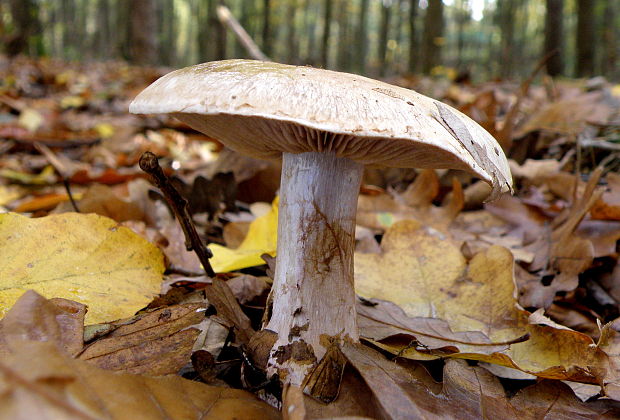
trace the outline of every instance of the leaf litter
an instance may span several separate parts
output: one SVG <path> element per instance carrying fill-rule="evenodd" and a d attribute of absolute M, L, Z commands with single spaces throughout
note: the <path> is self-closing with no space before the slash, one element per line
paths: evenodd
<path fill-rule="evenodd" d="M 22 234 L 18 245 L 0 241 L 0 282 L 4 289 L 0 341 L 3 400 L 2 413 L 75 415 L 80 418 L 112 418 L 115 413 L 148 415 L 155 400 L 171 419 L 207 413 L 215 418 L 322 418 L 352 416 L 371 418 L 617 418 L 620 395 L 619 339 L 620 263 L 618 258 L 620 185 L 616 173 L 620 166 L 616 150 L 618 101 L 612 86 L 557 82 L 553 98 L 545 87 L 528 83 L 519 93 L 503 82 L 471 86 L 404 78 L 391 81 L 451 103 L 496 135 L 508 149 L 517 193 L 483 204 L 489 187 L 455 171 L 369 170 L 359 198 L 356 263 L 359 326 L 363 344 L 334 349 L 333 361 L 344 360 L 341 384 L 329 406 L 308 397 L 309 389 L 288 388 L 282 392 L 267 378 L 260 376 L 261 342 L 270 336 L 258 332 L 265 315 L 276 244 L 278 165 L 244 158 L 169 118 L 140 118 L 126 114 L 128 100 L 162 73 L 158 70 L 90 63 L 68 70 L 63 62 L 18 59 L 3 68 L 1 77 L 13 77 L 20 82 L 7 86 L 0 97 L 2 156 L 0 160 L 0 207 L 20 214 L 0 214 L 5 237 Z M 213 251 L 217 277 L 207 278 L 194 254 L 185 250 L 185 239 L 170 210 L 136 165 L 147 149 L 157 154 L 179 190 L 187 196 L 197 229 Z M 48 259 L 36 278 L 22 270 L 46 253 Z M 247 393 L 231 389 L 243 387 L 282 409 L 281 415 Z M 122 233 L 120 242 L 100 242 L 99 232 Z M 93 294 L 80 294 L 65 281 L 71 276 Z M 33 281 L 44 298 L 25 290 Z M 184 379 L 180 376 L 217 385 L 217 389 Z M 34 79 L 22 76 L 30 71 L 45 76 Z M 88 247 L 98 242 L 110 253 Z M 52 286 L 50 273 L 64 280 Z M 82 214 L 76 216 L 73 199 Z"/>

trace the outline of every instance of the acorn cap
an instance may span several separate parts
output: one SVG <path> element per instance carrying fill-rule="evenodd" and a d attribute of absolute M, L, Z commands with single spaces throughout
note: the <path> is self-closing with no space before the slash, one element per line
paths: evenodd
<path fill-rule="evenodd" d="M 493 137 L 469 117 L 449 106 L 413 91 L 357 75 L 313 68 L 250 60 L 226 60 L 196 65 L 172 72 L 160 78 L 137 96 L 130 106 L 130 112 L 141 114 L 169 113 L 195 129 L 217 139 L 239 153 L 265 159 L 279 158 L 281 153 L 330 152 L 371 166 L 459 169 L 474 173 L 493 186 L 492 198 L 512 189 L 509 166 L 501 147 Z"/>

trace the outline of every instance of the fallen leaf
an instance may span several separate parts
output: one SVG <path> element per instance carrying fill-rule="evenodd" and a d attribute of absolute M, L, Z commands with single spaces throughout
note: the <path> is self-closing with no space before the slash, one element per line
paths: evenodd
<path fill-rule="evenodd" d="M 609 118 L 614 112 L 613 108 L 604 102 L 601 91 L 582 94 L 572 98 L 562 99 L 544 106 L 541 110 L 533 114 L 519 130 L 514 137 L 522 137 L 528 132 L 540 130 L 564 134 L 571 134 L 575 135 L 584 130 L 586 124 L 606 124 Z"/>
<path fill-rule="evenodd" d="M 607 220 L 620 220 L 620 175 L 612 172 L 607 175 L 608 190 L 603 193 L 600 199 L 595 202 L 590 210 L 590 213 L 594 219 Z"/>
<path fill-rule="evenodd" d="M 271 212 L 254 220 L 250 226 L 247 235 L 239 247 L 235 249 L 228 248 L 215 244 L 209 246 L 214 256 L 210 261 L 214 271 L 222 273 L 265 264 L 264 260 L 260 256 L 265 253 L 274 256 L 276 251 L 278 211 L 278 199 L 273 200 Z"/>
<path fill-rule="evenodd" d="M 189 362 L 193 346 L 200 332 L 197 328 L 189 328 L 200 323 L 204 318 L 204 304 L 182 304 L 159 309 L 149 313 L 144 313 L 127 320 L 118 321 L 114 324 L 120 325 L 104 337 L 98 339 L 84 348 L 78 358 L 106 370 L 122 371 L 128 373 L 145 374 L 157 376 L 176 373 Z"/>
<path fill-rule="evenodd" d="M 32 108 L 26 108 L 21 111 L 18 121 L 18 124 L 22 127 L 26 128 L 28 131 L 33 132 L 37 131 L 40 126 L 44 123 L 44 119 L 40 112 Z"/>
<path fill-rule="evenodd" d="M 381 410 L 381 418 L 390 419 L 412 418 L 421 419 L 450 419 L 477 420 L 482 418 L 505 419 L 531 419 L 552 418 L 565 419 L 614 418 L 620 414 L 620 405 L 612 401 L 599 401 L 592 403 L 583 403 L 576 398 L 568 386 L 556 381 L 544 381 L 521 390 L 511 399 L 497 377 L 481 367 L 468 366 L 465 362 L 457 360 L 447 360 L 443 372 L 443 385 L 435 383 L 431 376 L 422 368 L 417 365 L 403 365 L 386 359 L 379 353 L 363 346 L 346 343 L 343 347 L 343 353 L 363 378 Z"/>
<path fill-rule="evenodd" d="M 209 285 L 204 289 L 209 303 L 215 307 L 219 316 L 230 322 L 235 328 L 237 340 L 243 344 L 248 344 L 252 336 L 255 332 L 251 325 L 249 318 L 245 315 L 235 297 L 225 281 L 214 278 L 211 285 Z"/>
<path fill-rule="evenodd" d="M 162 256 L 158 249 L 128 229 L 117 225 L 114 221 L 100 216 L 68 213 L 35 219 L 9 213 L 0 215 L 0 282 L 0 313 L 5 313 L 27 289 L 33 289 L 47 297 L 64 297 L 87 305 L 91 308 L 86 317 L 87 322 L 95 323 L 128 317 L 147 304 L 158 293 L 164 268 Z"/>
<path fill-rule="evenodd" d="M 23 201 L 12 210 L 15 212 L 33 212 L 43 210 L 50 210 L 55 208 L 59 204 L 70 200 L 68 194 L 64 193 L 51 193 L 38 196 L 28 200 Z M 81 192 L 74 195 L 74 199 L 80 199 L 82 196 Z"/>
<path fill-rule="evenodd" d="M 94 184 L 85 191 L 78 204 L 81 213 L 93 213 L 110 218 L 118 222 L 123 222 L 129 220 L 143 220 L 144 216 L 143 212 L 137 205 L 125 200 L 119 198 L 111 188 L 105 185 L 98 184 Z"/>
<path fill-rule="evenodd" d="M 151 377 L 102 370 L 83 361 L 74 359 L 61 350 L 57 341 L 60 337 L 48 331 L 62 331 L 61 322 L 53 317 L 46 320 L 45 334 L 34 337 L 30 331 L 40 329 L 38 320 L 7 326 L 5 321 L 4 328 L 12 330 L 13 334 L 4 337 L 11 351 L 0 359 L 0 385 L 3 390 L 3 398 L 0 407 L 1 417 L 18 419 L 37 418 L 77 418 L 84 419 L 129 418 L 167 419 L 186 418 L 223 419 L 280 419 L 279 413 L 246 391 L 212 386 L 190 381 L 177 376 Z M 5 320 L 17 319 L 9 312 Z"/>
<path fill-rule="evenodd" d="M 506 350 L 486 354 L 483 347 L 471 353 L 453 353 L 448 356 L 474 359 L 514 368 L 541 377 L 589 382 L 596 380 L 606 365 L 605 355 L 593 347 L 593 340 L 586 335 L 570 330 L 532 324 L 528 312 L 518 308 L 513 273 L 513 257 L 507 249 L 495 245 L 478 254 L 467 264 L 456 245 L 448 238 L 412 222 L 399 222 L 387 231 L 383 239 L 381 254 L 356 254 L 355 259 L 356 292 L 364 297 L 392 301 L 402 308 L 409 317 L 438 318 L 447 322 L 452 332 L 482 332 L 493 343 L 503 343 L 529 334 L 528 341 L 512 344 Z M 401 333 L 422 341 L 423 337 L 404 329 Z M 406 343 L 398 351 L 406 350 Z M 455 341 L 455 347 L 463 344 Z"/>
<path fill-rule="evenodd" d="M 431 226 L 436 229 L 444 231 L 455 218 L 463 207 L 464 203 L 464 196 L 460 183 L 454 179 L 451 200 L 443 206 L 436 206 L 432 203 L 439 191 L 439 179 L 434 170 L 425 170 L 418 175 L 413 183 L 401 194 L 384 194 L 361 195 L 358 200 L 356 223 L 365 227 L 378 230 L 384 230 L 400 220 L 415 220 Z"/>

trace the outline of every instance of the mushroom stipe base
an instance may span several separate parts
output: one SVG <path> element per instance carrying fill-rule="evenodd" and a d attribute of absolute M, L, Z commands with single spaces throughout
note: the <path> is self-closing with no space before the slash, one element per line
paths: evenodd
<path fill-rule="evenodd" d="M 363 171 L 363 165 L 347 158 L 341 158 L 332 153 L 309 152 L 298 154 L 284 153 L 280 193 L 276 273 L 273 286 L 273 304 L 272 315 L 266 329 L 276 332 L 278 337 L 271 353 L 268 367 L 292 384 L 300 385 L 306 375 L 324 355 L 332 339 L 359 341 L 356 319 L 353 265 L 356 208 Z"/>

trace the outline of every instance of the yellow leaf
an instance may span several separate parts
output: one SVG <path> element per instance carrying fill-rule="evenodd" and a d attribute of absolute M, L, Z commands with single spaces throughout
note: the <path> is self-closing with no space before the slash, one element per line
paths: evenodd
<path fill-rule="evenodd" d="M 11 169 L 4 169 L 0 170 L 0 176 L 15 181 L 19 182 L 23 184 L 32 184 L 41 185 L 54 183 L 56 180 L 54 167 L 48 164 L 39 174 L 32 174 L 23 172 L 19 172 Z"/>
<path fill-rule="evenodd" d="M 590 337 L 572 330 L 556 328 L 552 324 L 530 314 L 518 306 L 513 271 L 513 257 L 509 250 L 499 246 L 493 246 L 478 254 L 467 264 L 458 247 L 449 236 L 411 221 L 395 223 L 386 233 L 381 244 L 382 254 L 355 254 L 355 272 L 356 292 L 364 297 L 392 301 L 398 305 L 412 318 L 437 318 L 446 321 L 453 332 L 475 331 L 484 333 L 494 343 L 510 341 L 529 333 L 529 340 L 512 345 L 504 351 L 490 353 L 485 346 L 454 344 L 461 352 L 449 356 L 479 360 L 515 368 L 541 377 L 592 382 L 604 364 L 604 354 L 594 346 Z M 425 337 L 416 337 L 421 343 Z M 402 345 L 399 351 L 407 350 Z"/>
<path fill-rule="evenodd" d="M 271 212 L 257 218 L 251 223 L 246 237 L 238 248 L 232 249 L 215 244 L 209 246 L 214 256 L 210 261 L 215 272 L 227 272 L 255 266 L 265 264 L 265 261 L 260 256 L 265 253 L 274 256 L 276 252 L 278 211 L 278 197 L 272 203 Z"/>
<path fill-rule="evenodd" d="M 42 124 L 44 120 L 42 116 L 39 112 L 34 109 L 30 108 L 25 108 L 20 114 L 18 121 L 18 124 L 23 127 L 32 132 L 36 131 Z"/>
<path fill-rule="evenodd" d="M 24 194 L 21 190 L 14 186 L 6 186 L 0 185 L 0 207 L 10 203 L 15 200 L 21 197 Z"/>
<path fill-rule="evenodd" d="M 61 99 L 60 104 L 61 108 L 65 109 L 68 108 L 78 108 L 84 105 L 85 101 L 83 97 L 75 95 L 71 95 L 73 96 L 66 96 Z"/>
<path fill-rule="evenodd" d="M 47 297 L 62 297 L 80 302 L 89 306 L 87 317 L 89 323 L 103 322 L 130 316 L 149 303 L 159 291 L 164 267 L 162 255 L 158 249 L 125 227 L 119 227 L 115 221 L 101 216 L 67 213 L 32 219 L 12 213 L 0 214 L 0 315 L 4 314 L 26 290 L 32 289 Z"/>
<path fill-rule="evenodd" d="M 94 128 L 100 137 L 104 139 L 107 138 L 111 137 L 115 132 L 114 126 L 108 123 L 98 123 Z"/>

